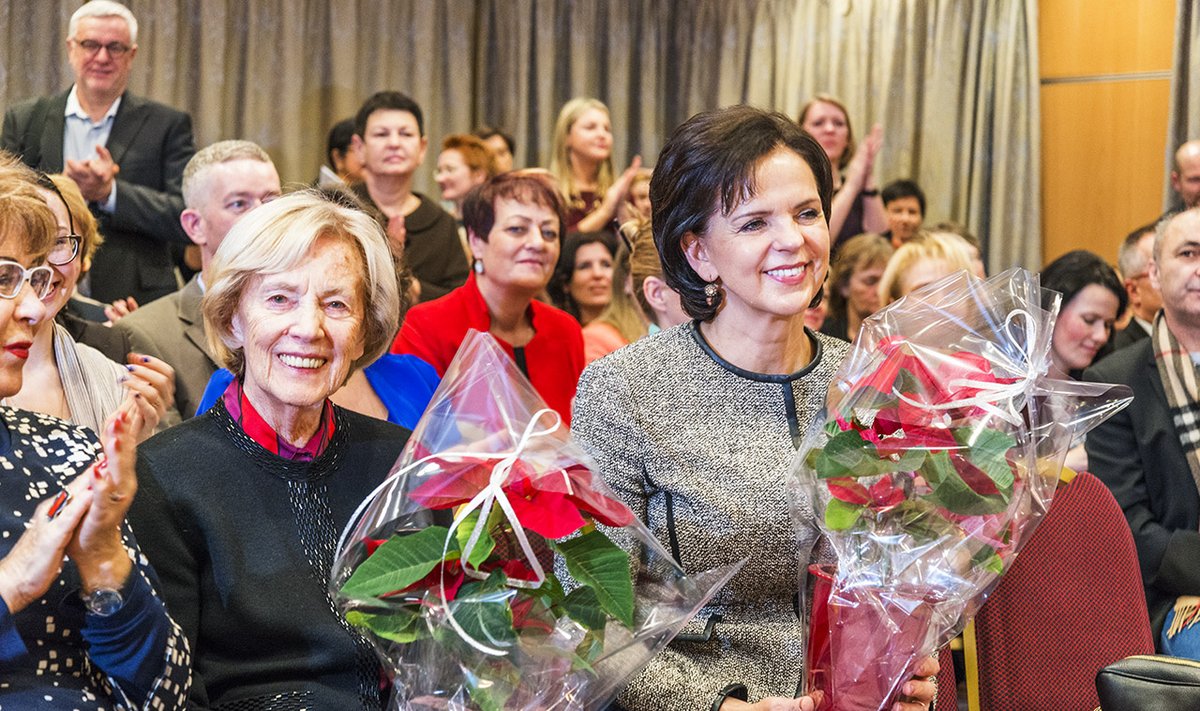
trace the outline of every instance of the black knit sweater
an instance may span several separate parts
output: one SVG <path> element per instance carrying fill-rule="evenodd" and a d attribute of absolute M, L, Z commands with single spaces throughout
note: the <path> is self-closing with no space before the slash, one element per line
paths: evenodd
<path fill-rule="evenodd" d="M 311 463 L 292 462 L 271 454 L 242 433 L 219 401 L 209 412 L 153 437 L 138 450 L 139 491 L 129 516 L 144 552 L 159 574 L 166 603 L 192 644 L 194 667 L 191 702 L 194 706 L 231 711 L 311 709 L 379 709 L 379 664 L 369 645 L 351 631 L 334 611 L 325 590 L 337 538 L 357 506 L 388 474 L 409 435 L 408 430 L 335 407 L 336 434 L 324 453 Z"/>

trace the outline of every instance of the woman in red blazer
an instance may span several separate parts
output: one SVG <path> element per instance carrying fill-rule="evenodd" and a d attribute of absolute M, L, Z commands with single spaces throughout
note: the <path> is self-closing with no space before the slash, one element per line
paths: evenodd
<path fill-rule="evenodd" d="M 410 308 L 392 347 L 392 352 L 413 354 L 429 363 L 443 376 L 469 329 L 490 333 L 514 360 L 544 400 L 569 423 L 571 404 L 584 363 L 581 327 L 568 313 L 534 300 L 551 278 L 559 254 L 565 209 L 548 173 L 536 169 L 502 173 L 470 191 L 461 209 L 473 260 L 473 270 L 465 285 L 440 298 Z"/>

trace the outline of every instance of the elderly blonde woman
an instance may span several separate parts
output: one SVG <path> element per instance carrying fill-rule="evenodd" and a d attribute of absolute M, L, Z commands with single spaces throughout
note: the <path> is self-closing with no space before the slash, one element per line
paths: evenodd
<path fill-rule="evenodd" d="M 157 358 L 120 349 L 121 366 L 92 346 L 77 341 L 70 329 L 56 320 L 64 312 L 100 241 L 96 223 L 74 181 L 62 175 L 38 175 L 38 189 L 57 222 L 57 236 L 46 260 L 52 272 L 51 292 L 44 300 L 48 317 L 37 325 L 23 370 L 23 381 L 20 391 L 3 401 L 6 405 L 50 415 L 99 432 L 105 419 L 116 411 L 128 395 L 137 395 L 131 400 L 140 410 L 142 426 L 137 434 L 140 440 L 180 420 L 173 407 L 175 378 L 172 367 Z M 93 330 L 100 332 L 112 330 L 96 323 Z"/>
<path fill-rule="evenodd" d="M 146 554 L 161 576 L 165 598 L 191 643 L 196 660 L 191 699 L 193 706 L 245 710 L 285 708 L 381 709 L 379 665 L 370 647 L 345 624 L 326 596 L 327 577 L 338 536 L 357 504 L 385 477 L 407 439 L 408 430 L 334 406 L 329 398 L 352 374 L 382 354 L 396 330 L 400 301 L 396 272 L 382 229 L 365 213 L 302 191 L 259 207 L 233 226 L 215 255 L 203 309 L 210 344 L 220 363 L 237 376 L 210 411 L 150 439 L 138 453 L 138 478 L 142 489 L 131 517 Z"/>

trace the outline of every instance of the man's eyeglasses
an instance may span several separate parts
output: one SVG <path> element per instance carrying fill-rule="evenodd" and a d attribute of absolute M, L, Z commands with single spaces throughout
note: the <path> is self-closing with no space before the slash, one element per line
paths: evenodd
<path fill-rule="evenodd" d="M 58 266 L 69 264 L 78 254 L 82 239 L 76 232 L 73 223 L 73 215 L 67 202 L 61 192 L 50 177 L 43 173 L 39 173 L 37 180 L 39 186 L 54 193 L 62 203 L 67 214 L 70 231 L 67 235 L 58 237 L 47 257 L 48 263 Z"/>
<path fill-rule="evenodd" d="M 91 57 L 96 55 L 101 49 L 105 49 L 112 58 L 117 58 L 121 57 L 131 50 L 130 46 L 116 41 L 105 44 L 102 44 L 93 40 L 88 39 L 83 41 L 74 40 L 75 44 L 79 46 L 87 56 Z"/>
<path fill-rule="evenodd" d="M 13 299 L 18 296 L 25 282 L 28 281 L 36 296 L 40 300 L 47 298 L 52 291 L 53 271 L 49 266 L 38 266 L 27 269 L 18 263 L 6 260 L 0 260 L 0 298 Z"/>

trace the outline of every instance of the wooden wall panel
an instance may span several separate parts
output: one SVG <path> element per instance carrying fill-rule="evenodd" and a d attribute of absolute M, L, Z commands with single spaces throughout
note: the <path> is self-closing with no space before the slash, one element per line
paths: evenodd
<path fill-rule="evenodd" d="M 1096 0 L 1039 0 L 1039 55 L 1041 84 L 1042 232 L 1044 261 L 1048 262 L 1071 249 L 1087 248 L 1115 263 L 1117 249 L 1125 234 L 1160 214 L 1174 33 L 1175 0 L 1140 0 L 1136 2 L 1100 2 Z"/>
<path fill-rule="evenodd" d="M 1166 132 L 1170 81 L 1148 80 L 1046 85 L 1041 87 L 1044 261 L 1048 262 L 1071 249 L 1087 248 L 1115 263 L 1120 240 L 1132 229 L 1154 219 L 1161 211 L 1162 162 Z"/>

